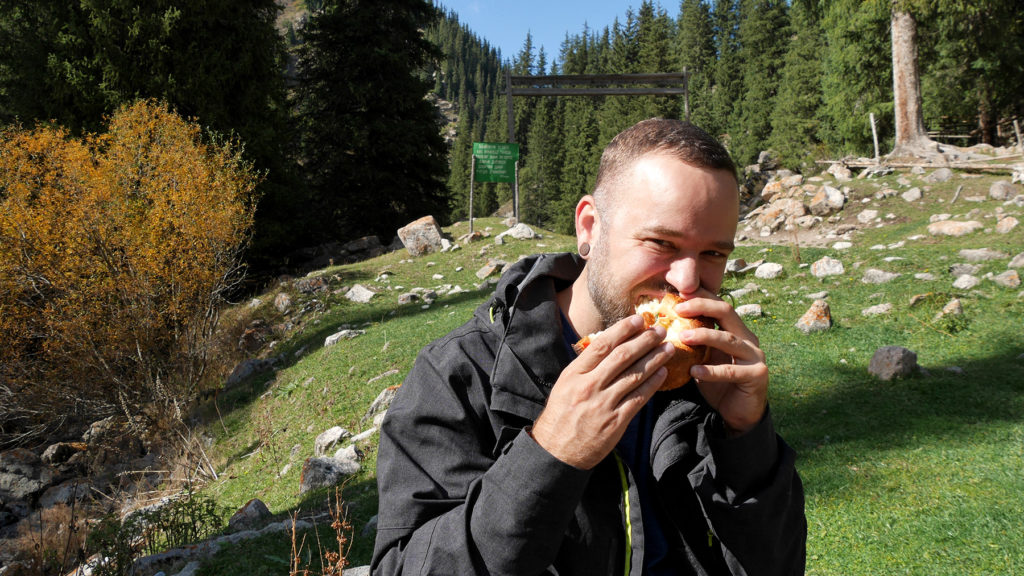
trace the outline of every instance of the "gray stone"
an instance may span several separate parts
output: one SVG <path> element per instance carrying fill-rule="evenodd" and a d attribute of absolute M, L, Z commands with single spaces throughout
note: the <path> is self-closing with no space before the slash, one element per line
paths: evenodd
<path fill-rule="evenodd" d="M 267 359 L 253 358 L 242 360 L 233 370 L 228 377 L 225 383 L 225 388 L 230 388 L 237 385 L 256 374 L 263 372 L 272 368 L 272 361 Z"/>
<path fill-rule="evenodd" d="M 901 195 L 902 199 L 907 202 L 914 202 L 918 201 L 922 198 L 922 194 L 920 188 L 915 187 L 908 190 Z"/>
<path fill-rule="evenodd" d="M 901 275 L 898 273 L 893 273 L 875 269 L 867 269 L 865 272 L 861 280 L 862 283 L 871 284 L 880 284 L 890 282 Z"/>
<path fill-rule="evenodd" d="M 878 216 L 878 211 L 873 209 L 868 209 L 860 212 L 857 216 L 857 221 L 863 224 L 867 224 L 875 220 Z"/>
<path fill-rule="evenodd" d="M 1020 286 L 1021 282 L 1020 278 L 1016 270 L 1011 269 L 992 277 L 992 280 L 1001 286 L 1009 288 L 1015 288 Z"/>
<path fill-rule="evenodd" d="M 334 449 L 342 440 L 351 436 L 351 432 L 339 426 L 335 426 L 318 435 L 314 443 L 314 455 L 318 457 L 324 456 Z"/>
<path fill-rule="evenodd" d="M 756 269 L 755 276 L 761 279 L 772 279 L 777 278 L 783 274 L 783 265 L 776 263 L 767 262 L 762 264 Z"/>
<path fill-rule="evenodd" d="M 876 350 L 869 364 L 869 373 L 882 380 L 888 381 L 898 377 L 908 376 L 918 369 L 916 353 L 903 347 L 897 346 L 886 346 Z"/>
<path fill-rule="evenodd" d="M 398 230 L 398 235 L 408 252 L 414 257 L 442 249 L 442 231 L 436 219 L 432 216 L 425 216 Z"/>
<path fill-rule="evenodd" d="M 1013 198 L 1018 194 L 1016 188 L 1012 183 L 1005 181 L 997 181 L 990 186 L 989 193 L 989 199 L 1004 201 Z"/>
<path fill-rule="evenodd" d="M 862 310 L 862 316 L 871 316 L 882 315 L 887 314 L 892 311 L 893 307 L 894 306 L 890 303 L 877 304 L 879 305 L 872 306 L 866 309 Z"/>
<path fill-rule="evenodd" d="M 832 324 L 829 304 L 824 300 L 816 300 L 794 326 L 806 334 L 828 330 Z"/>
<path fill-rule="evenodd" d="M 759 317 L 763 316 L 763 311 L 760 304 L 747 304 L 736 307 L 735 312 L 741 317 Z"/>
<path fill-rule="evenodd" d="M 810 268 L 813 276 L 820 278 L 836 275 L 840 275 L 844 273 L 845 269 L 841 261 L 825 256 L 812 264 Z"/>
<path fill-rule="evenodd" d="M 928 227 L 928 232 L 933 236 L 941 236 L 939 235 L 958 237 L 966 235 L 975 232 L 984 228 L 983 224 L 977 221 L 964 221 L 944 220 L 931 223 Z"/>
<path fill-rule="evenodd" d="M 534 239 L 540 236 L 531 228 L 531 227 L 524 223 L 518 223 L 509 229 L 499 234 L 495 238 L 495 242 L 500 245 L 505 237 L 509 237 L 520 240 Z"/>
<path fill-rule="evenodd" d="M 1024 268 L 1024 251 L 1014 257 L 1008 264 L 1008 268 L 1018 269 L 1020 268 Z"/>
<path fill-rule="evenodd" d="M 980 249 L 963 249 L 958 252 L 959 257 L 969 262 L 980 262 L 998 259 L 1008 258 L 1009 255 L 999 251 L 988 248 L 982 248 Z"/>
<path fill-rule="evenodd" d="M 334 486 L 338 484 L 346 477 L 358 472 L 360 468 L 359 463 L 327 457 L 315 457 L 305 460 L 300 479 L 300 495 L 315 489 Z"/>
<path fill-rule="evenodd" d="M 997 233 L 1003 234 L 1007 234 L 1019 225 L 1019 222 L 1017 218 L 1011 216 L 1007 216 L 999 220 L 995 228 Z"/>
<path fill-rule="evenodd" d="M 238 510 L 229 518 L 228 525 L 230 531 L 235 532 L 257 528 L 262 526 L 266 519 L 272 516 L 271 512 L 265 504 L 261 500 L 253 498 Z"/>
<path fill-rule="evenodd" d="M 967 274 L 965 274 L 958 277 L 953 283 L 953 287 L 960 290 L 968 290 L 975 287 L 980 283 L 980 279 L 975 276 Z"/>
<path fill-rule="evenodd" d="M 368 303 L 373 297 L 375 293 L 364 286 L 360 284 L 356 284 L 346 292 L 345 297 L 349 300 L 358 303 Z"/>
<path fill-rule="evenodd" d="M 935 183 L 940 183 L 949 181 L 953 176 L 953 172 L 948 168 L 943 167 L 936 170 L 924 178 L 925 181 Z"/>
<path fill-rule="evenodd" d="M 290 308 L 292 303 L 291 298 L 287 293 L 282 292 L 277 294 L 274 300 L 274 305 L 278 312 L 283 314 L 287 312 Z"/>
<path fill-rule="evenodd" d="M 365 334 L 365 330 L 360 330 L 344 329 L 325 338 L 324 348 L 325 347 L 333 346 L 342 340 L 349 340 Z"/>

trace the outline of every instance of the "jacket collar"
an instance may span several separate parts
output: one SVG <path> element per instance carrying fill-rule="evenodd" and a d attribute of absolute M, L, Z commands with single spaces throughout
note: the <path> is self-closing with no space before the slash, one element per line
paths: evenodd
<path fill-rule="evenodd" d="M 501 335 L 491 376 L 492 393 L 491 408 L 533 421 L 539 415 L 554 384 L 564 368 L 573 358 L 564 344 L 561 319 L 556 297 L 557 292 L 569 287 L 582 271 L 585 261 L 573 253 L 536 255 L 522 260 L 506 271 L 496 289 L 488 310 L 482 312 L 487 315 L 493 330 Z"/>

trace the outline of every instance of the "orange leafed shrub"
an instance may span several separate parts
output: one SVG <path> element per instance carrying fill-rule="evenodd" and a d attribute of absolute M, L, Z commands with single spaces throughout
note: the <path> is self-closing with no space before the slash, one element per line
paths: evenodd
<path fill-rule="evenodd" d="M 208 348 L 224 293 L 239 279 L 240 254 L 251 230 L 254 206 L 253 191 L 259 178 L 231 144 L 204 142 L 200 128 L 153 101 L 140 101 L 117 112 L 109 121 L 107 133 L 76 139 L 60 128 L 39 126 L 32 130 L 13 128 L 0 132 L 0 443 L 17 430 L 22 434 L 73 408 L 90 417 L 156 400 L 185 400 L 201 384 Z"/>

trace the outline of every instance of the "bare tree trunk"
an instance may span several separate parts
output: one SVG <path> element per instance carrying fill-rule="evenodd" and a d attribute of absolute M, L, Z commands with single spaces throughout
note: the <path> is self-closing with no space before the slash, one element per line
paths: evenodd
<path fill-rule="evenodd" d="M 914 155 L 927 151 L 935 151 L 929 147 L 932 143 L 924 129 L 917 49 L 917 24 L 915 18 L 906 8 L 901 8 L 893 1 L 891 21 L 891 35 L 894 95 L 895 135 L 895 146 L 890 156 L 901 156 Z"/>

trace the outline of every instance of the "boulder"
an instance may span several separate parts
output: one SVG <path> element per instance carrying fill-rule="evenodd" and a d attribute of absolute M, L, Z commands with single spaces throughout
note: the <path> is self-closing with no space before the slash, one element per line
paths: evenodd
<path fill-rule="evenodd" d="M 300 495 L 315 489 L 334 486 L 338 484 L 346 477 L 358 472 L 360 468 L 358 462 L 352 462 L 331 457 L 316 457 L 305 460 L 300 478 Z"/>
<path fill-rule="evenodd" d="M 375 294 L 376 293 L 360 284 L 356 284 L 346 292 L 345 297 L 349 300 L 358 303 L 367 303 L 372 299 Z"/>
<path fill-rule="evenodd" d="M 824 300 L 819 299 L 814 301 L 811 306 L 797 322 L 794 326 L 806 334 L 827 330 L 831 328 L 832 324 L 829 304 Z"/>
<path fill-rule="evenodd" d="M 441 228 L 434 216 L 425 216 L 398 229 L 398 235 L 408 252 L 415 257 L 434 251 L 440 251 L 442 247 L 442 233 Z"/>
<path fill-rule="evenodd" d="M 1009 182 L 1005 181 L 997 181 L 990 186 L 989 193 L 989 198 L 995 200 L 1004 201 L 1015 197 L 1017 194 L 1016 186 Z"/>
<path fill-rule="evenodd" d="M 930 223 L 927 231 L 933 236 L 947 236 L 960 237 L 980 230 L 984 227 L 983 224 L 977 221 L 965 221 L 944 220 Z"/>
<path fill-rule="evenodd" d="M 314 445 L 314 456 L 324 456 L 336 448 L 339 442 L 352 435 L 349 431 L 339 426 L 335 426 L 319 434 L 315 440 Z"/>
<path fill-rule="evenodd" d="M 266 519 L 272 515 L 268 507 L 260 499 L 252 499 L 244 505 L 229 518 L 228 525 L 229 531 L 234 532 L 245 530 L 257 529 L 263 525 Z"/>
<path fill-rule="evenodd" d="M 917 354 L 911 350 L 898 346 L 886 346 L 876 350 L 869 364 L 869 373 L 882 380 L 888 381 L 894 378 L 908 376 L 918 369 Z"/>
<path fill-rule="evenodd" d="M 841 261 L 826 256 L 811 264 L 811 274 L 818 278 L 836 275 L 840 275 L 844 274 L 845 270 Z"/>

